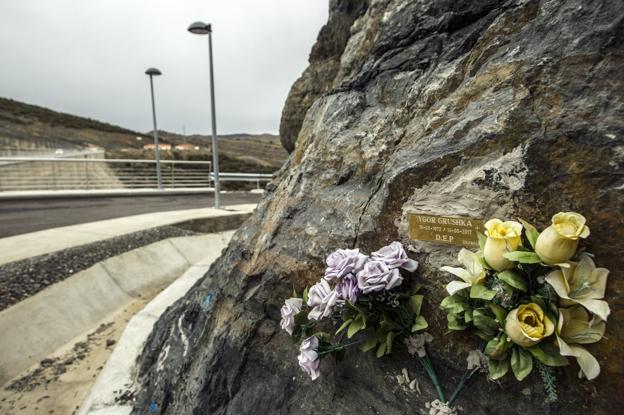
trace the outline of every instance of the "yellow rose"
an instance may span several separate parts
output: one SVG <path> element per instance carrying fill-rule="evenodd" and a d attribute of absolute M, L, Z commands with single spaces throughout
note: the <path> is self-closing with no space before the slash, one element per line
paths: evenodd
<path fill-rule="evenodd" d="M 545 338 L 553 334 L 555 328 L 554 324 L 544 313 L 540 306 L 534 303 L 520 305 L 517 309 L 512 310 L 507 316 L 505 326 L 505 332 L 511 339 L 515 343 L 523 347 L 530 347 L 538 343 Z"/>
<path fill-rule="evenodd" d="M 563 263 L 570 259 L 575 253 L 578 246 L 579 238 L 585 238 L 589 236 L 590 232 L 589 228 L 585 225 L 586 219 L 580 214 L 573 212 L 560 212 L 552 217 L 552 224 L 539 235 L 536 242 L 535 251 L 543 262 L 550 265 L 554 264 Z"/>
<path fill-rule="evenodd" d="M 514 221 L 508 221 L 504 222 L 498 219 L 492 219 L 485 223 L 487 240 L 486 241 L 483 254 L 486 261 L 493 269 L 499 272 L 513 267 L 513 262 L 503 256 L 504 253 L 515 251 L 521 242 L 522 225 Z"/>

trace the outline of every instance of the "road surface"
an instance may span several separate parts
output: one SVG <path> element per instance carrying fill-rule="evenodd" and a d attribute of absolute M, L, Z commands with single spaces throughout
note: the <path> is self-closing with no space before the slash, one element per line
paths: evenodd
<path fill-rule="evenodd" d="M 126 197 L 63 198 L 51 199 L 0 201 L 0 238 L 46 229 L 114 218 L 154 212 L 200 208 L 213 206 L 213 197 L 210 193 L 199 195 L 181 195 Z M 221 203 L 226 207 L 234 204 L 257 203 L 262 195 L 245 192 L 221 194 Z"/>

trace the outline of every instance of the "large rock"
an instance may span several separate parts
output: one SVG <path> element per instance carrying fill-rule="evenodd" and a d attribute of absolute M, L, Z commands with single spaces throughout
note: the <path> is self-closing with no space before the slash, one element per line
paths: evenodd
<path fill-rule="evenodd" d="M 329 91 L 310 102 L 293 92 L 286 112 L 305 111 L 295 149 L 251 219 L 244 224 L 204 279 L 160 319 L 140 359 L 142 388 L 134 412 L 144 414 L 150 405 L 167 414 L 392 414 L 425 413 L 424 404 L 435 396 L 421 367 L 399 346 L 390 358 L 380 359 L 354 350 L 344 362 L 322 361 L 322 377 L 313 383 L 296 366 L 297 349 L 279 328 L 279 308 L 294 286 L 299 289 L 317 280 L 323 271 L 325 255 L 339 247 L 358 247 L 367 252 L 396 239 L 410 246 L 410 256 L 421 262 L 418 278 L 428 294 L 425 311 L 435 338 L 430 350 L 448 392 L 465 368 L 466 351 L 479 346 L 472 336 L 445 333 L 446 318 L 437 308 L 450 277 L 437 269 L 454 261 L 458 247 L 408 241 L 406 211 L 462 216 L 524 218 L 544 227 L 553 213 L 566 209 L 584 213 L 593 232 L 587 243 L 600 265 L 612 269 L 607 298 L 613 311 L 604 341 L 589 347 L 602 364 L 602 374 L 595 382 L 579 381 L 575 364 L 558 372 L 560 401 L 548 406 L 537 373 L 520 384 L 511 378 L 493 384 L 481 376 L 471 382 L 458 401 L 466 414 L 621 413 L 624 397 L 621 392 L 624 369 L 624 282 L 620 272 L 624 268 L 622 214 L 624 210 L 624 88 L 622 75 L 624 31 L 623 2 L 610 0 L 524 1 L 425 0 L 413 1 L 371 0 L 352 25 Z M 395 377 L 404 367 L 419 379 L 421 394 L 399 387 Z M 321 36 L 315 50 L 336 39 Z"/>
<path fill-rule="evenodd" d="M 330 0 L 330 11 L 328 23 L 320 30 L 317 40 L 309 56 L 309 65 L 301 76 L 291 88 L 282 112 L 280 126 L 280 139 L 284 148 L 290 153 L 294 150 L 298 135 L 309 107 L 324 94 L 332 90 L 340 79 L 337 75 L 341 67 L 340 60 L 350 36 L 350 29 L 355 19 L 366 10 L 366 0 Z"/>

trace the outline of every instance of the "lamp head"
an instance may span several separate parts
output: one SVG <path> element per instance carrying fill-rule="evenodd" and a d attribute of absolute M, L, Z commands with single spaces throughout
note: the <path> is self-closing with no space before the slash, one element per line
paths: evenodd
<path fill-rule="evenodd" d="M 160 70 L 156 68 L 152 67 L 149 67 L 144 73 L 150 76 L 158 76 L 162 74 Z"/>
<path fill-rule="evenodd" d="M 211 33 L 211 24 L 207 24 L 199 21 L 193 23 L 188 27 L 188 31 L 194 34 L 203 35 L 210 33 Z"/>

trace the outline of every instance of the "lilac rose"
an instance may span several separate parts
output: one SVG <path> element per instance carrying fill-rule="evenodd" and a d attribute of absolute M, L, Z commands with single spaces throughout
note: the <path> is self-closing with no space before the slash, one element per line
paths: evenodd
<path fill-rule="evenodd" d="M 286 300 L 281 310 L 281 316 L 282 318 L 280 324 L 282 329 L 289 333 L 288 334 L 292 336 L 295 323 L 294 316 L 300 312 L 303 303 L 303 299 L 294 297 Z"/>
<path fill-rule="evenodd" d="M 402 268 L 410 272 L 412 272 L 416 270 L 418 266 L 418 262 L 409 258 L 400 242 L 395 241 L 388 245 L 381 248 L 377 251 L 371 254 L 372 259 L 384 262 L 390 269 L 398 268 Z"/>
<path fill-rule="evenodd" d="M 308 315 L 308 318 L 312 320 L 318 320 L 330 315 L 333 307 L 338 300 L 338 295 L 336 291 L 331 289 L 328 282 L 322 278 L 319 283 L 316 284 L 309 289 L 307 303 L 311 310 Z"/>
<path fill-rule="evenodd" d="M 312 380 L 314 380 L 319 377 L 320 373 L 319 367 L 320 363 L 318 352 L 319 341 L 317 337 L 312 336 L 303 340 L 300 346 L 300 352 L 298 359 L 299 364 L 303 371 L 310 376 Z"/>
<path fill-rule="evenodd" d="M 403 279 L 398 268 L 390 269 L 385 262 L 378 260 L 371 260 L 365 265 L 364 269 L 357 274 L 358 286 L 362 293 L 366 294 L 384 290 L 390 290 L 402 284 Z"/>
<path fill-rule="evenodd" d="M 369 257 L 360 253 L 358 249 L 338 249 L 329 255 L 326 260 L 327 266 L 325 273 L 324 278 L 329 281 L 336 278 L 340 279 L 344 276 L 351 273 L 355 274 L 363 269 L 364 264 L 369 260 Z"/>
<path fill-rule="evenodd" d="M 340 280 L 336 287 L 336 291 L 340 300 L 348 301 L 353 304 L 356 303 L 360 295 L 360 291 L 358 287 L 357 277 L 352 274 L 347 274 Z"/>

